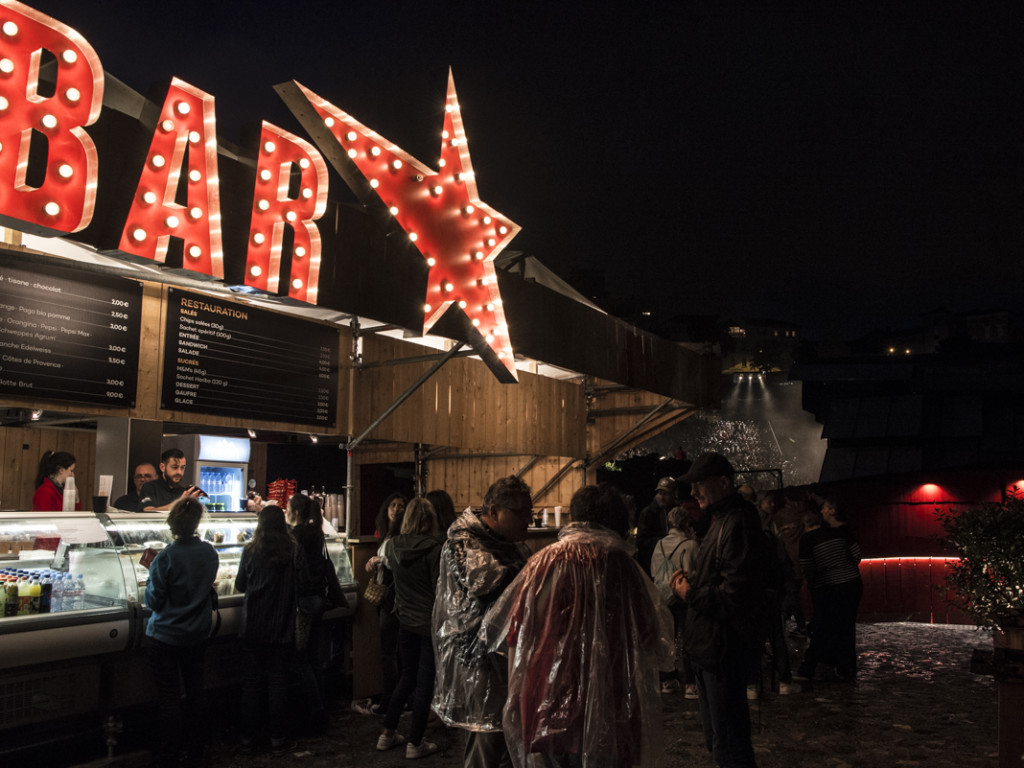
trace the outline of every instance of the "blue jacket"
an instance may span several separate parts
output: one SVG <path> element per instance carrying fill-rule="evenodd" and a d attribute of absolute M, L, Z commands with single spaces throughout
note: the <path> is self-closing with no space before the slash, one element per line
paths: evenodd
<path fill-rule="evenodd" d="M 208 639 L 212 624 L 212 609 L 210 595 L 218 570 L 219 558 L 212 545 L 195 537 L 176 540 L 160 552 L 151 564 L 149 578 L 145 593 L 146 604 L 153 612 L 146 630 L 146 635 L 166 644 L 179 646 L 198 644 Z"/>

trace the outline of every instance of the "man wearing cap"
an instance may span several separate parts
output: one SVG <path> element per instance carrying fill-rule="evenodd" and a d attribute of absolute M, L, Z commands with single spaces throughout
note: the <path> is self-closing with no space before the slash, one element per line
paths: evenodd
<path fill-rule="evenodd" d="M 663 477 L 658 482 L 654 499 L 639 515 L 636 540 L 637 544 L 636 559 L 647 573 L 651 576 L 651 559 L 657 543 L 668 534 L 667 514 L 676 504 L 676 481 L 670 477 Z"/>
<path fill-rule="evenodd" d="M 675 573 L 672 587 L 688 607 L 683 643 L 695 672 L 702 723 L 707 746 L 718 766 L 725 768 L 757 768 L 751 741 L 749 710 L 746 697 L 747 678 L 757 659 L 767 631 L 768 608 L 763 581 L 767 566 L 767 554 L 756 508 L 736 493 L 733 465 L 718 453 L 706 453 L 697 458 L 687 473 L 678 480 L 691 484 L 691 493 L 703 512 L 712 516 L 712 524 L 697 554 L 692 574 Z"/>

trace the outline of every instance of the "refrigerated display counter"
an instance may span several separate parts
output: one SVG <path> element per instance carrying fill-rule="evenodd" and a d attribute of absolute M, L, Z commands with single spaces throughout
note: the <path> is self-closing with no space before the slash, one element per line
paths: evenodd
<path fill-rule="evenodd" d="M 163 513 L 134 514 L 108 510 L 108 514 L 0 512 L 0 577 L 6 568 L 32 576 L 83 575 L 85 594 L 53 611 L 0 617 L 0 735 L 24 725 L 144 703 L 153 697 L 143 642 L 149 614 L 144 602 L 148 570 L 139 563 L 145 550 L 167 547 L 173 541 Z M 208 650 L 208 685 L 215 687 L 237 683 L 238 632 L 244 595 L 234 592 L 234 581 L 244 544 L 250 540 L 258 522 L 254 514 L 207 514 L 198 532 L 217 549 L 220 560 L 216 583 L 222 620 L 220 631 Z M 326 544 L 349 605 L 328 611 L 323 618 L 333 628 L 324 633 L 326 663 L 349 669 L 350 634 L 338 620 L 354 614 L 359 594 L 345 538 L 325 523 Z"/>

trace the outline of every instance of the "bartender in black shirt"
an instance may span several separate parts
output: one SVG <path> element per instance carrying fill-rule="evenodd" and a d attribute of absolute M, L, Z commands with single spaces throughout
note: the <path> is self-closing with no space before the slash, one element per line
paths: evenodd
<path fill-rule="evenodd" d="M 164 451 L 159 465 L 161 476 L 143 486 L 140 492 L 139 506 L 143 512 L 168 511 L 180 499 L 191 497 L 197 498 L 202 493 L 201 489 L 195 486 L 184 488 L 180 485 L 186 466 L 186 460 L 183 452 L 175 447 Z"/>

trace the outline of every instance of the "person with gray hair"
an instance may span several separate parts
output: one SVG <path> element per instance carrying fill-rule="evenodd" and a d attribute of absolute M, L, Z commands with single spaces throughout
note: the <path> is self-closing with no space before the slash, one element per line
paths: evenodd
<path fill-rule="evenodd" d="M 654 550 L 651 563 L 651 571 L 656 585 L 666 601 L 673 618 L 675 643 L 675 667 L 671 672 L 661 674 L 661 693 L 670 693 L 679 689 L 682 680 L 686 699 L 698 699 L 694 674 L 683 647 L 683 631 L 685 626 L 686 606 L 675 594 L 671 586 L 672 577 L 676 572 L 692 573 L 694 559 L 699 544 L 695 535 L 690 511 L 685 506 L 676 506 L 668 514 L 668 535 L 659 541 Z"/>

